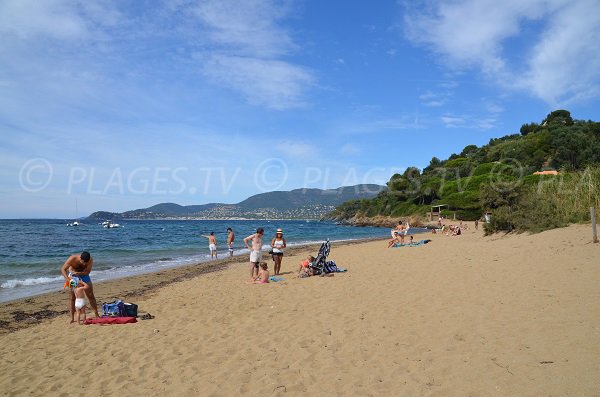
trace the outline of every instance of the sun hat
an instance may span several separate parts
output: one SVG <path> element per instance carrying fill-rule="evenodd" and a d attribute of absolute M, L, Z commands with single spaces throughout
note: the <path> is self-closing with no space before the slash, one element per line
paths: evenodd
<path fill-rule="evenodd" d="M 278 228 L 276 232 L 276 233 L 280 233 L 283 234 L 283 230 L 280 228 Z"/>

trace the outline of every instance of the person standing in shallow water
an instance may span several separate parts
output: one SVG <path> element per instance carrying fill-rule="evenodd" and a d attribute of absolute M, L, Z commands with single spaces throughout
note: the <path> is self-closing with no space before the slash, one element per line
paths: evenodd
<path fill-rule="evenodd" d="M 217 259 L 217 244 L 216 239 L 214 235 L 214 232 L 211 232 L 209 236 L 203 235 L 201 236 L 207 238 L 209 243 L 209 248 L 211 256 L 211 260 L 213 259 Z"/>
<path fill-rule="evenodd" d="M 275 237 L 271 241 L 272 252 L 272 256 L 274 263 L 274 275 L 279 275 L 280 273 L 281 266 L 283 255 L 283 249 L 287 247 L 285 238 L 283 237 L 283 233 L 282 229 L 277 229 Z"/>
<path fill-rule="evenodd" d="M 228 232 L 227 239 L 227 243 L 229 251 L 230 257 L 233 257 L 234 249 L 235 234 L 231 228 L 227 228 L 227 234 Z"/>
<path fill-rule="evenodd" d="M 82 280 L 87 284 L 88 288 L 85 292 L 88 298 L 91 307 L 98 319 L 99 315 L 96 300 L 94 294 L 93 285 L 90 276 L 90 272 L 92 271 L 93 259 L 88 251 L 84 251 L 79 255 L 71 255 L 65 262 L 61 268 L 61 273 L 67 282 L 70 278 L 74 278 L 76 277 Z M 73 289 L 69 288 L 68 306 L 71 319 L 70 323 L 74 323 L 75 305 L 75 297 Z"/>

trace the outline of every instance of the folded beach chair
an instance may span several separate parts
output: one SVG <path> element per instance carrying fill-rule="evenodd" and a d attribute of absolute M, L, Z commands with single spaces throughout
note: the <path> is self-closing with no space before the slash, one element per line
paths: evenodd
<path fill-rule="evenodd" d="M 327 256 L 328 256 L 330 252 L 331 246 L 329 239 L 327 239 L 321 246 L 317 255 L 314 262 L 311 263 L 310 266 L 314 270 L 314 274 L 319 275 L 323 273 L 325 268 Z"/>

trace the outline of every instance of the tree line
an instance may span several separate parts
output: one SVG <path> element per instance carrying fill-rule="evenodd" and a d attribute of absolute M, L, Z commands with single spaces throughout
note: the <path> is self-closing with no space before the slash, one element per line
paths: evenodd
<path fill-rule="evenodd" d="M 434 156 L 425 168 L 409 167 L 401 174 L 394 174 L 387 183 L 387 188 L 372 199 L 348 201 L 339 206 L 329 215 L 333 219 L 349 219 L 357 215 L 372 217 L 379 215 L 397 217 L 420 215 L 424 217 L 433 205 L 448 204 L 447 215 L 456 214 L 460 219 L 469 220 L 479 219 L 484 212 L 491 211 L 496 221 L 493 226 L 487 225 L 488 230 L 533 229 L 530 222 L 519 222 L 518 218 L 524 218 L 523 208 L 536 201 L 542 192 L 549 194 L 548 188 L 564 189 L 567 183 L 570 189 L 577 189 L 577 183 L 590 183 L 592 188 L 597 187 L 598 169 L 600 162 L 600 123 L 589 120 L 574 120 L 568 110 L 555 110 L 539 123 L 522 124 L 520 133 L 492 139 L 484 146 L 468 145 L 458 154 L 453 154 L 443 161 Z M 554 170 L 559 171 L 559 176 L 533 175 L 534 171 Z M 556 219 L 550 209 L 545 208 L 545 217 Z M 544 190 L 539 188 L 542 183 Z"/>

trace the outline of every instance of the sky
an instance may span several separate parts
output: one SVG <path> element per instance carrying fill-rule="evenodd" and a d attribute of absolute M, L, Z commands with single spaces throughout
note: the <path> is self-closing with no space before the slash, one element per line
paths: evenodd
<path fill-rule="evenodd" d="M 446 1 L 248 0 L 114 0 L 1 0 L 0 5 L 0 218 L 72 218 L 100 210 L 120 212 L 166 202 L 182 204 L 235 203 L 260 192 L 301 188 L 334 188 L 362 183 L 385 184 L 391 176 L 409 166 L 426 167 L 433 156 L 444 159 L 471 144 L 482 146 L 492 138 L 517 133 L 522 123 L 541 122 L 551 110 L 568 109 L 575 119 L 600 121 L 600 2 L 596 0 L 461 0 Z"/>

